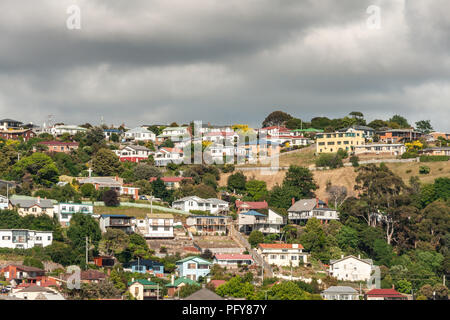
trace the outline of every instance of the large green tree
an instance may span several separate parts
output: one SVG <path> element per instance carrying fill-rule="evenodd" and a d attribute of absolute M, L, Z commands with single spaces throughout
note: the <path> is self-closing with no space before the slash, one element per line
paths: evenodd
<path fill-rule="evenodd" d="M 92 160 L 92 165 L 94 172 L 100 176 L 107 176 L 118 175 L 121 171 L 121 165 L 120 161 L 118 157 L 114 152 L 110 150 L 105 148 L 101 148 L 95 155 Z"/>

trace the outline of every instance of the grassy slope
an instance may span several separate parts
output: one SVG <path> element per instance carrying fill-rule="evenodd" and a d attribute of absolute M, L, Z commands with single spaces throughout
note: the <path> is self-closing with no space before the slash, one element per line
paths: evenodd
<path fill-rule="evenodd" d="M 434 162 L 422 163 L 412 162 L 410 163 L 388 163 L 386 164 L 394 173 L 399 175 L 408 185 L 410 176 L 419 176 L 422 183 L 432 183 L 437 177 L 450 177 L 450 162 Z M 316 192 L 319 197 L 323 199 L 327 198 L 325 187 L 328 179 L 335 185 L 342 185 L 347 188 L 349 196 L 355 195 L 353 190 L 356 174 L 352 167 L 346 167 L 333 170 L 319 171 L 313 171 L 314 177 L 320 187 Z M 290 154 L 282 154 L 280 157 L 280 166 L 299 165 L 307 167 L 314 163 L 314 148 L 306 148 Z M 285 175 L 285 171 L 271 172 L 268 174 L 262 174 L 260 170 L 242 171 L 250 179 L 255 179 L 265 181 L 269 189 L 277 184 L 281 184 Z M 431 171 L 429 175 L 423 175 L 419 174 L 419 167 L 424 165 L 430 167 Z M 226 185 L 229 174 L 222 174 L 218 185 L 224 186 Z"/>

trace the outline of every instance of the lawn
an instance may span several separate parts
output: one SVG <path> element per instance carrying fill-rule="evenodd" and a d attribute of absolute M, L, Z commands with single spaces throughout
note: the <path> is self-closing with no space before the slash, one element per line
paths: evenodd
<path fill-rule="evenodd" d="M 137 218 L 142 218 L 146 217 L 147 214 L 150 214 L 150 209 L 148 208 L 130 207 L 123 206 L 117 207 L 95 206 L 94 209 L 94 213 L 97 214 L 124 214 L 129 216 L 133 216 Z M 175 217 L 181 217 L 181 215 L 153 208 L 153 213 L 169 213 L 173 215 Z"/>

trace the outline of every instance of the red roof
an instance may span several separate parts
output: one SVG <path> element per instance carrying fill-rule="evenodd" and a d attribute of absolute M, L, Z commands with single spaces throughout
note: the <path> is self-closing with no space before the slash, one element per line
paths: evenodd
<path fill-rule="evenodd" d="M 239 208 L 244 205 L 250 209 L 267 209 L 268 207 L 268 203 L 265 201 L 260 202 L 244 201 L 236 200 L 235 204 L 237 208 Z"/>
<path fill-rule="evenodd" d="M 375 297 L 406 297 L 394 289 L 373 289 L 368 292 L 367 293 L 368 296 Z"/>
<path fill-rule="evenodd" d="M 184 247 L 183 250 L 185 251 L 194 252 L 198 253 L 196 252 L 200 252 L 198 249 L 192 246 L 193 247 Z"/>
<path fill-rule="evenodd" d="M 172 153 L 183 153 L 183 150 L 182 150 L 178 148 L 177 148 L 164 147 L 159 150 L 161 152 L 165 151 L 163 152 Z"/>
<path fill-rule="evenodd" d="M 205 135 L 208 136 L 232 136 L 236 134 L 233 132 L 226 132 L 220 131 L 222 132 L 209 132 Z"/>
<path fill-rule="evenodd" d="M 221 260 L 253 260 L 251 255 L 245 254 L 216 254 L 215 257 L 216 259 Z"/>
<path fill-rule="evenodd" d="M 213 285 L 216 288 L 221 285 L 226 283 L 226 281 L 224 280 L 211 280 L 209 283 Z"/>
<path fill-rule="evenodd" d="M 266 127 L 259 129 L 262 130 L 267 130 L 278 129 L 280 131 L 291 131 L 285 127 L 279 126 L 269 126 L 271 127 Z"/>
<path fill-rule="evenodd" d="M 260 243 L 258 246 L 264 249 L 294 249 L 293 244 L 289 244 L 279 243 L 270 244 Z M 304 249 L 304 247 L 300 244 L 298 244 L 298 248 L 300 249 Z"/>
<path fill-rule="evenodd" d="M 78 142 L 70 142 L 52 141 L 42 141 L 44 142 L 39 142 L 39 144 L 46 145 L 63 146 L 78 146 Z"/>

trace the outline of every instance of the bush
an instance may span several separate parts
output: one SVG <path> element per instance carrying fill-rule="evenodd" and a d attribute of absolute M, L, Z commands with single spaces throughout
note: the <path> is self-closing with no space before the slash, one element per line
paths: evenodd
<path fill-rule="evenodd" d="M 120 202 L 118 198 L 117 192 L 113 190 L 108 190 L 103 193 L 102 199 L 104 202 L 105 206 L 119 206 L 120 204 Z"/>
<path fill-rule="evenodd" d="M 422 155 L 424 156 L 420 156 L 420 162 L 433 162 L 444 161 L 448 161 L 450 160 L 450 156 L 432 156 Z"/>
<path fill-rule="evenodd" d="M 324 153 L 319 156 L 315 163 L 316 167 L 328 167 L 332 169 L 343 167 L 342 156 L 338 154 L 334 153 Z"/>
<path fill-rule="evenodd" d="M 350 162 L 352 163 L 353 167 L 358 167 L 359 165 L 359 157 L 354 155 L 355 156 L 350 157 Z"/>
<path fill-rule="evenodd" d="M 416 152 L 406 152 L 402 154 L 401 159 L 407 159 L 416 158 L 418 157 L 418 153 Z"/>
<path fill-rule="evenodd" d="M 420 166 L 419 171 L 420 174 L 429 174 L 430 172 L 430 168 L 427 166 Z"/>

